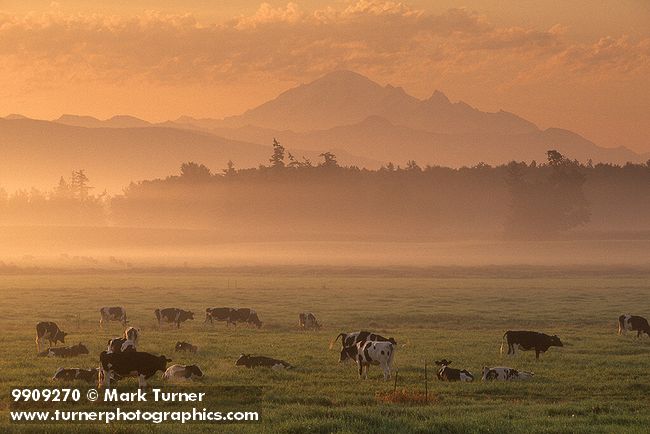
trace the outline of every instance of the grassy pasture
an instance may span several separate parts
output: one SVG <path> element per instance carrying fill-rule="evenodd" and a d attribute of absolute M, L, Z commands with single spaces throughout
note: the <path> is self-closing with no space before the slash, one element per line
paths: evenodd
<path fill-rule="evenodd" d="M 3 314 L 0 320 L 2 354 L 0 358 L 1 430 L 32 431 L 37 425 L 9 424 L 7 399 L 10 386 L 55 386 L 49 379 L 58 366 L 83 367 L 97 366 L 97 357 L 108 339 L 123 331 L 117 323 L 100 332 L 98 308 L 107 305 L 125 305 L 131 323 L 143 330 L 139 350 L 168 355 L 176 363 L 197 363 L 206 374 L 200 385 L 253 385 L 263 387 L 262 424 L 198 425 L 114 424 L 108 427 L 83 424 L 42 426 L 49 432 L 96 432 L 97 428 L 113 432 L 193 432 L 204 430 L 223 432 L 345 433 L 446 432 L 564 432 L 587 433 L 610 432 L 647 432 L 650 422 L 650 339 L 616 335 L 616 318 L 625 311 L 650 316 L 648 297 L 650 273 L 629 272 L 593 277 L 588 273 L 522 273 L 514 269 L 465 277 L 462 272 L 433 275 L 399 273 L 311 272 L 286 269 L 266 273 L 190 272 L 3 275 L 0 279 Z M 429 392 L 432 399 L 428 405 L 392 404 L 378 401 L 376 394 L 392 390 L 393 384 L 382 381 L 379 367 L 371 367 L 368 381 L 358 380 L 355 365 L 338 363 L 338 350 L 328 350 L 329 341 L 340 332 L 367 329 L 396 338 L 400 344 L 394 363 L 399 372 L 398 388 L 416 392 L 423 391 L 423 362 L 443 357 L 453 361 L 452 366 L 469 369 L 479 378 L 482 366 L 508 366 L 536 373 L 533 381 L 516 383 L 443 383 L 435 380 L 434 369 L 430 370 Z M 58 360 L 36 357 L 34 325 L 39 320 L 54 320 L 69 334 L 65 344 L 84 342 L 92 354 L 74 359 Z M 560 335 L 566 347 L 552 348 L 536 362 L 533 353 L 519 353 L 515 359 L 499 356 L 501 337 L 506 329 L 532 329 Z M 264 323 L 263 329 L 203 325 L 204 309 L 210 306 L 253 307 Z M 295 371 L 249 370 L 233 366 L 235 359 L 243 352 L 283 358 L 298 367 Z M 152 310 L 172 306 L 193 310 L 197 319 L 177 329 L 158 330 Z M 298 312 L 312 310 L 325 327 L 319 332 L 302 332 L 297 329 Z M 200 347 L 197 355 L 175 355 L 172 348 L 177 340 L 186 340 Z M 163 385 L 158 375 L 150 384 Z"/>

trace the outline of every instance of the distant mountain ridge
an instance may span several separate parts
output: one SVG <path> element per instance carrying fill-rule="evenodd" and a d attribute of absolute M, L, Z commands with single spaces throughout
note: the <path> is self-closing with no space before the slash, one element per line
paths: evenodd
<path fill-rule="evenodd" d="M 50 124 L 105 130 L 103 136 L 117 136 L 109 130 L 120 130 L 120 144 L 129 143 L 132 155 L 142 147 L 155 154 L 172 152 L 178 162 L 205 155 L 203 163 L 217 167 L 231 158 L 240 168 L 266 164 L 269 145 L 275 137 L 288 148 L 309 154 L 308 158 L 317 159 L 320 151 L 336 151 L 341 163 L 371 168 L 390 162 L 401 164 L 413 159 L 421 165 L 471 166 L 480 162 L 502 164 L 512 160 L 525 161 L 544 160 L 546 150 L 556 149 L 571 158 L 585 161 L 617 163 L 644 162 L 650 159 L 650 153 L 638 154 L 624 147 L 605 148 L 571 131 L 554 128 L 541 130 L 533 123 L 507 111 L 483 112 L 463 102 L 451 102 L 443 92 L 435 91 L 429 99 L 421 100 L 406 93 L 402 88 L 389 85 L 383 86 L 357 73 L 349 71 L 335 71 L 309 83 L 282 92 L 279 96 L 239 115 L 220 119 L 197 119 L 187 116 L 156 124 L 124 114 L 103 120 L 89 116 L 63 115 Z M 197 136 L 213 144 L 212 154 L 199 154 L 184 142 L 194 143 Z M 85 140 L 97 140 L 96 133 L 74 131 L 78 146 Z M 153 140 L 157 133 L 161 135 L 161 149 L 157 151 Z M 7 117 L 17 122 L 26 119 L 18 114 Z M 125 159 L 130 154 L 119 146 Z M 109 139 L 98 141 L 115 146 Z M 160 176 L 164 175 L 162 169 L 155 172 Z M 1 127 L 0 138 L 5 136 Z"/>

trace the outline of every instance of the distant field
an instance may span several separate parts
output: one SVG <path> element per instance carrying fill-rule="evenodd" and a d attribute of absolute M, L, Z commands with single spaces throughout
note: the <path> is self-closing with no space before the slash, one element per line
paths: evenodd
<path fill-rule="evenodd" d="M 646 433 L 650 424 L 650 339 L 616 336 L 617 315 L 627 312 L 650 316 L 650 272 L 559 272 L 555 269 L 478 271 L 460 270 L 417 275 L 346 271 L 341 269 L 295 270 L 288 268 L 260 273 L 210 271 L 3 275 L 0 281 L 3 313 L 0 320 L 2 354 L 0 358 L 1 430 L 31 430 L 35 425 L 9 425 L 7 397 L 11 386 L 53 386 L 49 379 L 58 366 L 97 367 L 98 353 L 104 349 L 106 340 L 122 332 L 115 323 L 109 331 L 98 331 L 98 308 L 107 305 L 125 305 L 132 324 L 142 329 L 140 350 L 166 355 L 179 363 L 196 362 L 206 374 L 202 385 L 250 385 L 263 387 L 262 424 L 239 424 L 215 426 L 166 424 L 156 428 L 165 432 L 195 432 L 201 429 L 222 432 L 345 433 L 505 432 Z M 338 351 L 328 349 L 328 342 L 340 332 L 366 329 L 397 338 L 400 345 L 395 357 L 399 388 L 416 393 L 424 390 L 424 362 L 443 357 L 453 361 L 453 366 L 468 369 L 480 378 L 480 367 L 504 365 L 535 372 L 534 381 L 515 383 L 443 383 L 435 380 L 432 368 L 428 387 L 432 401 L 426 405 L 380 403 L 376 394 L 392 390 L 394 383 L 382 381 L 379 367 L 371 367 L 368 381 L 359 381 L 354 365 L 337 363 Z M 34 326 L 40 320 L 54 320 L 69 334 L 66 343 L 87 343 L 92 354 L 67 361 L 35 357 Z M 552 348 L 538 361 L 528 352 L 509 359 L 498 354 L 502 336 L 506 329 L 532 329 L 559 335 L 565 343 L 564 348 Z M 253 307 L 264 323 L 262 330 L 244 327 L 227 329 L 223 323 L 210 326 L 202 324 L 206 306 Z M 250 371 L 233 365 L 240 352 L 267 355 L 287 360 L 298 368 L 294 371 L 276 372 L 262 369 Z M 185 324 L 179 329 L 157 330 L 152 310 L 169 305 L 195 311 L 197 320 Z M 297 329 L 298 312 L 312 310 L 324 325 L 320 332 L 302 332 Z M 150 425 L 121 423 L 105 429 L 111 432 L 154 432 Z M 48 432 L 94 432 L 98 428 L 84 424 L 47 426 Z M 196 356 L 173 354 L 173 344 L 184 339 L 200 347 Z M 158 376 L 150 384 L 163 385 Z"/>

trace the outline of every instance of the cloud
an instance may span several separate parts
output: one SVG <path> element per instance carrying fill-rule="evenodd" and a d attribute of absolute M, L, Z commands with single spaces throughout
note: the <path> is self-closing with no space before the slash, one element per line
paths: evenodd
<path fill-rule="evenodd" d="M 0 15 L 0 74 L 17 80 L 27 76 L 31 83 L 51 83 L 56 80 L 98 82 L 142 81 L 165 84 L 192 83 L 212 84 L 271 75 L 301 82 L 330 70 L 347 68 L 366 73 L 380 73 L 388 77 L 404 74 L 487 74 L 506 67 L 520 81 L 544 69 L 545 73 L 598 75 L 603 72 L 624 73 L 649 69 L 650 40 L 633 41 L 626 37 L 605 37 L 590 44 L 577 44 L 570 41 L 560 26 L 545 30 L 531 28 L 497 26 L 484 17 L 464 9 L 452 9 L 440 14 L 431 14 L 399 2 L 360 0 L 307 12 L 293 2 L 277 9 L 264 2 L 253 15 L 236 17 L 223 23 L 202 23 L 191 15 L 171 15 L 153 12 L 131 17 L 121 17 L 98 14 L 65 14 L 58 8 L 42 14 Z"/>

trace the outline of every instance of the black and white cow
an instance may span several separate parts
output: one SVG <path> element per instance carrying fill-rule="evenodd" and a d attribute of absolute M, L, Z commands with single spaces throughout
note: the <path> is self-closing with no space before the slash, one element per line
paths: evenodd
<path fill-rule="evenodd" d="M 178 341 L 175 346 L 175 351 L 178 352 L 186 352 L 195 353 L 198 351 L 198 347 L 189 343 L 185 342 L 182 342 Z"/>
<path fill-rule="evenodd" d="M 356 345 L 347 347 L 344 350 L 348 358 L 356 360 L 358 365 L 360 378 L 367 379 L 368 371 L 370 365 L 380 365 L 384 374 L 384 380 L 388 380 L 391 375 L 391 370 L 395 349 L 395 345 L 387 341 L 378 342 L 374 341 L 358 342 Z"/>
<path fill-rule="evenodd" d="M 236 362 L 235 366 L 244 366 L 248 368 L 263 367 L 267 367 L 275 370 L 282 369 L 290 369 L 294 367 L 286 362 L 282 360 L 272 358 L 263 356 L 252 356 L 249 354 L 246 355 L 242 354 Z"/>
<path fill-rule="evenodd" d="M 304 330 L 312 329 L 316 330 L 321 328 L 321 326 L 318 322 L 314 314 L 310 312 L 299 313 L 299 327 Z"/>
<path fill-rule="evenodd" d="M 174 308 L 166 308 L 162 309 L 156 309 L 155 314 L 158 321 L 158 325 L 160 326 L 162 321 L 171 324 L 175 323 L 177 326 L 177 328 L 180 328 L 180 324 L 185 321 L 194 319 L 194 314 L 190 311 L 186 311 L 182 309 Z"/>
<path fill-rule="evenodd" d="M 108 340 L 108 344 L 106 352 L 109 353 L 117 353 L 122 352 L 122 347 L 125 343 L 127 339 L 120 337 L 118 338 L 113 338 Z"/>
<path fill-rule="evenodd" d="M 508 331 L 504 334 L 500 352 L 503 354 L 504 345 L 507 341 L 508 349 L 508 355 L 515 355 L 515 349 L 517 346 L 520 350 L 525 351 L 535 350 L 536 359 L 539 359 L 540 353 L 545 353 L 551 346 L 563 347 L 563 344 L 557 335 L 552 336 L 542 333 L 531 331 Z"/>
<path fill-rule="evenodd" d="M 115 307 L 104 307 L 100 308 L 100 327 L 103 327 L 104 323 L 108 323 L 111 321 L 119 321 L 124 327 L 128 322 L 126 315 L 126 310 L 122 307 L 117 306 Z"/>
<path fill-rule="evenodd" d="M 460 381 L 471 382 L 474 380 L 474 376 L 470 372 L 466 370 L 461 370 L 448 367 L 452 362 L 445 359 L 439 361 L 435 361 L 436 365 L 441 366 L 437 373 L 437 378 L 442 381 Z"/>
<path fill-rule="evenodd" d="M 45 345 L 45 340 L 48 340 L 50 346 L 54 345 L 55 346 L 58 342 L 65 343 L 65 337 L 68 334 L 62 331 L 61 331 L 57 324 L 53 322 L 39 322 L 36 326 L 36 337 L 37 353 L 42 351 L 41 347 Z"/>
<path fill-rule="evenodd" d="M 110 387 L 110 378 L 119 379 L 126 377 L 137 377 L 140 388 L 146 387 L 146 380 L 150 378 L 158 371 L 165 372 L 167 363 L 172 361 L 164 356 L 158 356 L 145 352 L 131 352 L 109 353 L 104 351 L 100 355 L 100 367 L 101 371 L 98 387 Z"/>
<path fill-rule="evenodd" d="M 231 320 L 232 313 L 235 309 L 227 307 L 217 307 L 213 308 L 206 308 L 206 314 L 205 323 L 210 322 L 212 325 L 214 320 L 219 321 L 225 321 L 227 325 L 234 324 Z"/>
<path fill-rule="evenodd" d="M 360 332 L 346 333 L 340 333 L 330 345 L 331 349 L 340 336 L 342 345 L 339 362 L 342 362 L 349 359 L 346 348 L 355 346 L 357 343 L 369 341 L 380 342 L 387 342 L 391 343 L 397 348 L 397 343 L 393 337 L 387 338 L 377 334 L 365 331 L 358 331 Z"/>
<path fill-rule="evenodd" d="M 136 344 L 137 344 L 139 338 L 140 332 L 141 331 L 137 328 L 133 327 L 127 327 L 129 328 L 125 329 L 123 337 L 127 340 L 133 341 L 135 345 Z"/>
<path fill-rule="evenodd" d="M 260 320 L 255 310 L 248 308 L 239 308 L 235 309 L 232 309 L 230 316 L 230 321 L 235 324 L 238 322 L 241 322 L 254 325 L 258 328 L 261 328 L 263 323 Z"/>
<path fill-rule="evenodd" d="M 620 335 L 625 332 L 630 331 L 637 331 L 637 338 L 641 337 L 644 332 L 650 337 L 650 325 L 647 319 L 643 317 L 629 314 L 619 316 L 619 323 L 618 334 Z"/>
<path fill-rule="evenodd" d="M 492 368 L 486 367 L 483 368 L 482 379 L 484 381 L 508 381 L 527 380 L 531 379 L 535 375 L 531 372 L 521 371 L 511 368 L 505 367 L 494 367 Z"/>
<path fill-rule="evenodd" d="M 202 378 L 203 374 L 202 370 L 196 365 L 184 365 L 176 364 L 171 366 L 167 369 L 163 375 L 163 379 L 168 380 L 191 380 L 195 378 Z"/>
<path fill-rule="evenodd" d="M 80 355 L 89 354 L 87 347 L 81 343 L 67 347 L 55 347 L 49 348 L 43 352 L 39 353 L 39 356 L 48 357 L 60 357 L 62 358 L 75 357 Z"/>
<path fill-rule="evenodd" d="M 90 383 L 95 383 L 98 379 L 98 375 L 99 369 L 97 368 L 81 369 L 83 368 L 66 368 L 60 367 L 55 373 L 51 380 L 62 381 L 84 381 Z"/>

